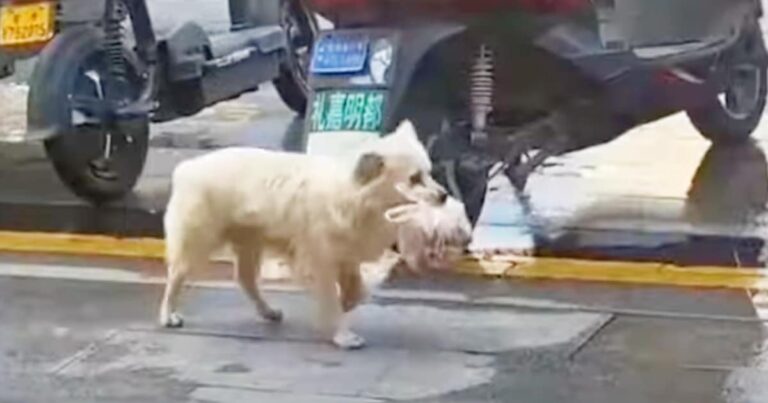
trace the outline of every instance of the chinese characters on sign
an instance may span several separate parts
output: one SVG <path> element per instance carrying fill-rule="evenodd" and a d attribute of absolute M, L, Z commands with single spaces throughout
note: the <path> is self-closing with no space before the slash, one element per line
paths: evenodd
<path fill-rule="evenodd" d="M 380 131 L 382 124 L 382 118 L 384 102 L 384 93 L 379 91 L 360 91 L 354 92 L 338 91 L 318 92 L 312 104 L 311 127 L 312 132 L 335 131 Z"/>
<path fill-rule="evenodd" d="M 367 52 L 366 43 L 353 44 L 340 43 L 326 46 L 318 46 L 316 56 L 314 56 L 314 71 L 343 72 L 356 72 L 362 70 L 366 60 Z"/>
<path fill-rule="evenodd" d="M 368 41 L 367 37 L 358 35 L 329 35 L 321 38 L 316 44 L 312 59 L 311 71 L 315 73 L 346 73 L 359 72 L 363 70 L 368 56 Z"/>

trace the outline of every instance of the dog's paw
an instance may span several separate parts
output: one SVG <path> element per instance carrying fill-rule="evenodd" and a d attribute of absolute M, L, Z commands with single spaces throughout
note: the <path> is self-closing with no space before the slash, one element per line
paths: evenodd
<path fill-rule="evenodd" d="M 333 344 L 338 347 L 345 350 L 352 350 L 359 349 L 365 346 L 366 342 L 364 338 L 348 330 L 337 332 L 337 334 L 333 337 Z"/>
<path fill-rule="evenodd" d="M 260 312 L 260 316 L 264 319 L 270 322 L 274 322 L 277 323 L 282 322 L 283 318 L 283 313 L 281 310 L 277 309 L 268 309 Z"/>
<path fill-rule="evenodd" d="M 184 323 L 184 319 L 180 314 L 176 313 L 171 313 L 167 317 L 163 317 L 159 320 L 161 325 L 167 328 L 179 328 L 183 327 Z"/>

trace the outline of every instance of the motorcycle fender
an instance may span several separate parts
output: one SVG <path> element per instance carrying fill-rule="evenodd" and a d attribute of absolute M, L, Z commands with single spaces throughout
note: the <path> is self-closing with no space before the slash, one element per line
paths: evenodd
<path fill-rule="evenodd" d="M 444 41 L 461 33 L 465 30 L 464 26 L 457 24 L 436 24 L 416 27 L 402 31 L 401 47 L 396 65 L 395 74 L 392 81 L 389 97 L 384 117 L 384 125 L 385 131 L 392 131 L 399 122 L 395 121 L 398 108 L 410 84 L 415 71 L 428 51 Z"/>
<path fill-rule="evenodd" d="M 347 34 L 363 34 L 371 38 L 372 42 L 384 39 L 395 48 L 392 54 L 392 59 L 385 77 L 384 82 L 375 82 L 366 77 L 362 77 L 353 75 L 347 76 L 335 74 L 311 74 L 310 79 L 310 85 L 313 93 L 321 90 L 349 88 L 372 87 L 384 88 L 386 92 L 386 98 L 382 122 L 382 132 L 392 131 L 398 123 L 396 113 L 398 106 L 402 101 L 405 93 L 418 66 L 428 51 L 444 41 L 461 33 L 467 28 L 463 25 L 454 23 L 430 22 L 411 26 L 396 26 L 354 29 L 346 29 L 326 32 L 322 35 Z M 312 116 L 312 103 L 310 99 L 307 116 Z M 369 65 L 373 56 L 369 55 Z M 307 131 L 311 131 L 308 125 Z"/>
<path fill-rule="evenodd" d="M 267 25 L 275 25 L 280 23 L 280 14 L 281 2 L 273 0 L 229 0 L 229 7 L 230 19 L 233 27 L 238 28 L 244 28 Z"/>
<path fill-rule="evenodd" d="M 632 48 L 645 47 L 659 47 L 690 42 L 713 42 L 727 38 L 738 29 L 745 19 L 760 13 L 759 3 L 755 0 L 619 0 L 611 1 L 601 0 L 599 4 L 607 23 L 619 32 L 624 41 Z"/>

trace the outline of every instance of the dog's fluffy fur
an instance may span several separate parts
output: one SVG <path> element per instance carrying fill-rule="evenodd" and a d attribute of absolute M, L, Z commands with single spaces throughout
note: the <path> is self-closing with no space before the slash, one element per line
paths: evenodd
<path fill-rule="evenodd" d="M 318 307 L 318 321 L 324 336 L 343 349 L 363 346 L 364 340 L 349 330 L 343 315 L 359 304 L 365 294 L 360 273 L 360 264 L 380 257 L 397 240 L 397 225 L 384 217 L 386 211 L 408 203 L 440 205 L 446 201 L 446 191 L 430 177 L 431 163 L 411 124 L 405 121 L 394 133 L 376 140 L 349 158 L 313 156 L 244 148 L 222 149 L 181 163 L 173 173 L 172 194 L 164 217 L 168 278 L 159 316 L 162 326 L 181 327 L 184 321 L 176 309 L 179 292 L 189 272 L 205 267 L 213 250 L 229 245 L 235 256 L 235 269 L 237 281 L 263 318 L 274 321 L 282 320 L 282 312 L 271 307 L 260 294 L 257 283 L 261 260 L 265 250 L 283 256 L 297 275 L 309 279 Z"/>

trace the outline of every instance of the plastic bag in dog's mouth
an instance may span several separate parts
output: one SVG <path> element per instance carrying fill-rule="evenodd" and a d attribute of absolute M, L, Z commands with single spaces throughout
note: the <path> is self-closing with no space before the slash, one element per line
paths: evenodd
<path fill-rule="evenodd" d="M 446 204 L 439 206 L 434 206 L 423 203 L 412 203 L 400 205 L 389 209 L 385 213 L 385 218 L 398 226 L 398 235 L 397 244 L 401 260 L 409 270 L 416 273 L 430 271 L 441 271 L 450 270 L 453 266 L 463 255 L 471 239 L 472 229 L 464 211 L 464 206 L 457 200 L 450 197 Z"/>
<path fill-rule="evenodd" d="M 384 216 L 387 221 L 391 223 L 398 224 L 404 223 L 414 219 L 416 215 L 422 207 L 417 203 L 408 203 L 406 204 L 400 205 L 391 208 L 385 211 Z"/>

